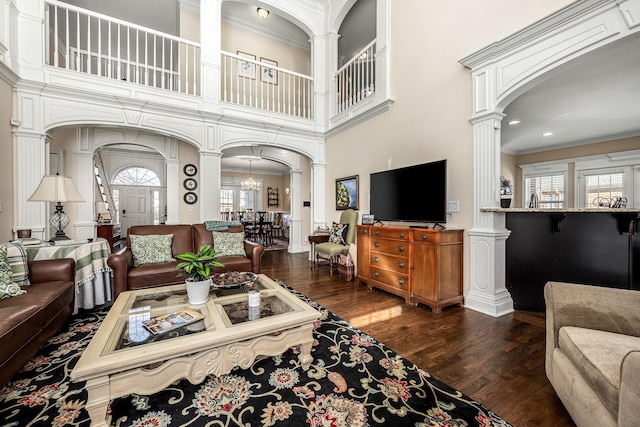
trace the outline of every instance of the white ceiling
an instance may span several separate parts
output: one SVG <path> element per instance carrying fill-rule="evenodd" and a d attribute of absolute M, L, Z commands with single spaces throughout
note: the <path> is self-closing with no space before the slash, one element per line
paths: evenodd
<path fill-rule="evenodd" d="M 562 67 L 561 71 L 520 96 L 506 107 L 501 134 L 503 152 L 513 154 L 536 152 L 563 147 L 580 145 L 640 135 L 640 33 L 625 38 L 581 57 Z M 515 119 L 521 120 L 521 124 L 510 126 L 505 123 Z M 553 132 L 553 136 L 543 137 L 544 132 Z"/>

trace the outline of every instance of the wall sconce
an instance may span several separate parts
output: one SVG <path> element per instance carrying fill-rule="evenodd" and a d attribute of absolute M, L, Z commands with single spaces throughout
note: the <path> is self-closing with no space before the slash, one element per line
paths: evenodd
<path fill-rule="evenodd" d="M 259 7 L 258 9 L 257 7 L 257 13 L 261 20 L 262 19 L 266 19 L 269 15 L 270 12 L 267 10 Z"/>
<path fill-rule="evenodd" d="M 288 195 L 290 194 L 290 190 L 287 186 L 287 188 L 285 188 L 285 194 Z"/>

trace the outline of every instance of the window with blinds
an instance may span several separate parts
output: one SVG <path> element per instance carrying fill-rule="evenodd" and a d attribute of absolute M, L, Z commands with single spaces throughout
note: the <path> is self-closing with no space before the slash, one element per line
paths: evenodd
<path fill-rule="evenodd" d="M 544 208 L 561 209 L 565 207 L 565 180 L 564 174 L 556 174 L 558 175 L 539 176 L 527 178 L 525 180 L 525 191 L 529 198 L 533 192 L 537 195 L 539 208 Z"/>
<path fill-rule="evenodd" d="M 625 175 L 623 171 L 618 173 L 609 173 L 585 176 L 586 182 L 586 188 L 587 194 L 586 207 L 590 209 L 595 208 L 613 206 L 612 201 L 622 197 L 624 193 L 624 183 Z"/>

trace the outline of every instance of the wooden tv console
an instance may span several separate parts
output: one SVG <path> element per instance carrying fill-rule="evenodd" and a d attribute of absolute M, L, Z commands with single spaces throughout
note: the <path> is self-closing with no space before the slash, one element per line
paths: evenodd
<path fill-rule="evenodd" d="M 357 225 L 357 282 L 365 282 L 371 290 L 375 287 L 403 297 L 407 303 L 415 304 L 422 303 L 430 307 L 435 313 L 439 313 L 443 307 L 463 303 L 463 230 L 440 230 L 415 228 Z"/>

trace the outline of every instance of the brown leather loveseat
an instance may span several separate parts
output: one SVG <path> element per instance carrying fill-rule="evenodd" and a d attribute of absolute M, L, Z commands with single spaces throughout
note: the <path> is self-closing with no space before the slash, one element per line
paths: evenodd
<path fill-rule="evenodd" d="M 16 373 L 20 370 L 48 339 L 55 335 L 60 328 L 72 315 L 74 307 L 75 287 L 74 288 L 75 262 L 72 258 L 32 261 L 28 263 L 30 285 L 23 288 L 27 293 L 0 300 L 0 388 L 7 384 Z"/>
<path fill-rule="evenodd" d="M 113 270 L 114 299 L 122 292 L 133 289 L 139 289 L 173 284 L 184 283 L 184 277 L 178 277 L 176 267 L 179 261 L 174 261 L 146 264 L 134 266 L 133 255 L 131 248 L 131 235 L 156 235 L 173 234 L 171 245 L 172 256 L 187 252 L 196 252 L 203 245 L 211 245 L 215 247 L 212 231 L 207 230 L 204 224 L 195 224 L 193 225 L 149 225 L 133 226 L 128 229 L 127 236 L 127 245 L 109 257 L 108 264 Z M 261 257 L 265 248 L 260 244 L 244 240 L 245 255 L 224 256 L 218 259 L 225 266 L 215 268 L 215 272 L 239 271 L 250 271 L 259 274 L 261 267 Z M 224 231 L 230 233 L 241 233 L 244 237 L 244 230 L 242 226 L 233 226 Z"/>

